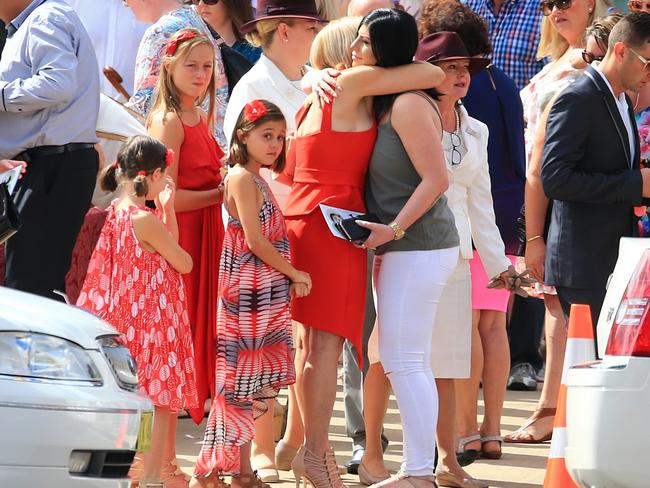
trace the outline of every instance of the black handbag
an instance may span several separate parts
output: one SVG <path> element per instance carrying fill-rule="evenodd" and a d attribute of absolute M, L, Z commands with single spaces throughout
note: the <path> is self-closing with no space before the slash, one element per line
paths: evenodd
<path fill-rule="evenodd" d="M 12 199 L 9 193 L 6 183 L 0 183 L 0 245 L 6 241 L 20 229 L 20 220 Z"/>

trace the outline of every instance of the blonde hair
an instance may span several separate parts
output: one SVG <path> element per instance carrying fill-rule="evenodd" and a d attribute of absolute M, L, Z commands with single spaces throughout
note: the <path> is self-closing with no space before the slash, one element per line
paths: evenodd
<path fill-rule="evenodd" d="M 538 60 L 548 56 L 553 60 L 560 58 L 566 51 L 569 47 L 568 43 L 554 27 L 548 17 L 544 16 L 542 23 L 540 40 L 536 56 Z M 590 26 L 595 19 L 607 15 L 608 10 L 611 5 L 609 0 L 595 0 L 594 4 L 594 8 L 587 20 L 585 27 Z"/>
<path fill-rule="evenodd" d="M 313 42 L 310 53 L 310 63 L 315 69 L 332 68 L 347 68 L 352 66 L 351 49 L 351 45 L 356 37 L 362 17 L 345 17 L 331 22 L 322 29 L 316 36 Z"/>
<path fill-rule="evenodd" d="M 341 17 L 338 6 L 338 2 L 331 0 L 316 0 L 316 5 L 318 13 L 324 20 L 331 21 L 337 19 Z"/>
<path fill-rule="evenodd" d="M 182 29 L 171 38 L 167 45 L 182 35 L 191 32 L 195 37 L 179 42 L 173 55 L 168 55 L 165 47 L 160 66 L 160 71 L 156 87 L 156 96 L 147 120 L 147 126 L 149 126 L 155 113 L 162 112 L 164 122 L 168 113 L 174 113 L 180 116 L 182 111 L 181 106 L 180 94 L 173 82 L 171 70 L 180 62 L 187 58 L 192 49 L 200 45 L 208 45 L 212 51 L 214 60 L 214 46 L 212 41 L 195 29 Z M 208 119 L 212 127 L 215 107 L 215 76 L 213 67 L 210 81 L 205 93 L 197 101 L 197 105 L 201 107 L 207 96 L 209 99 Z"/>
<path fill-rule="evenodd" d="M 278 19 L 267 19 L 258 21 L 255 25 L 255 29 L 249 33 L 246 34 L 246 40 L 255 47 L 262 47 L 263 50 L 268 49 L 271 45 L 279 24 L 284 23 L 291 27 L 295 24 L 294 19 L 290 18 L 280 18 Z"/>

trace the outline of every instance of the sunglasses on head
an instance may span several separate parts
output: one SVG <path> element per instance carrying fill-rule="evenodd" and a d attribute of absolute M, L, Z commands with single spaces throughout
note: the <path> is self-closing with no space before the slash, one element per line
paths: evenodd
<path fill-rule="evenodd" d="M 565 10 L 571 7 L 572 3 L 572 0 L 542 0 L 540 3 L 540 8 L 544 16 L 548 16 L 552 13 L 554 6 L 561 10 Z"/>
<path fill-rule="evenodd" d="M 637 12 L 650 12 L 650 2 L 639 1 L 635 0 L 630 0 L 628 3 L 628 7 L 630 11 Z"/>
<path fill-rule="evenodd" d="M 601 61 L 604 59 L 604 55 L 597 56 L 590 52 L 585 49 L 581 52 L 582 59 L 588 64 L 590 64 L 595 61 Z"/>
<path fill-rule="evenodd" d="M 220 0 L 191 0 L 185 3 L 196 5 L 194 6 L 199 5 L 200 1 L 203 1 L 204 4 L 209 5 L 214 5 L 218 4 Z"/>

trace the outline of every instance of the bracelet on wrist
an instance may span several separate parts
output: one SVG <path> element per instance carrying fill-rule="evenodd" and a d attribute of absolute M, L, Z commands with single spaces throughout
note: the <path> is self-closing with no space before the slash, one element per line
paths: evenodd
<path fill-rule="evenodd" d="M 536 235 L 532 237 L 526 239 L 526 243 L 529 243 L 534 241 L 538 239 L 542 239 L 543 237 L 543 235 Z"/>

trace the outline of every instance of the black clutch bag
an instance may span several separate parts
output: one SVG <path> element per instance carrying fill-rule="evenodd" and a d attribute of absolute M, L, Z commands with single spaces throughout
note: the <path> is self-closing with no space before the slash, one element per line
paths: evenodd
<path fill-rule="evenodd" d="M 0 183 L 0 244 L 4 243 L 8 239 L 20 229 L 20 220 L 10 195 L 6 183 Z"/>
<path fill-rule="evenodd" d="M 359 220 L 376 223 L 381 223 L 378 217 L 372 213 L 367 213 L 356 217 L 345 219 L 338 223 L 337 227 L 348 240 L 356 244 L 362 244 L 369 236 L 371 232 L 367 229 L 358 225 L 355 221 Z"/>

